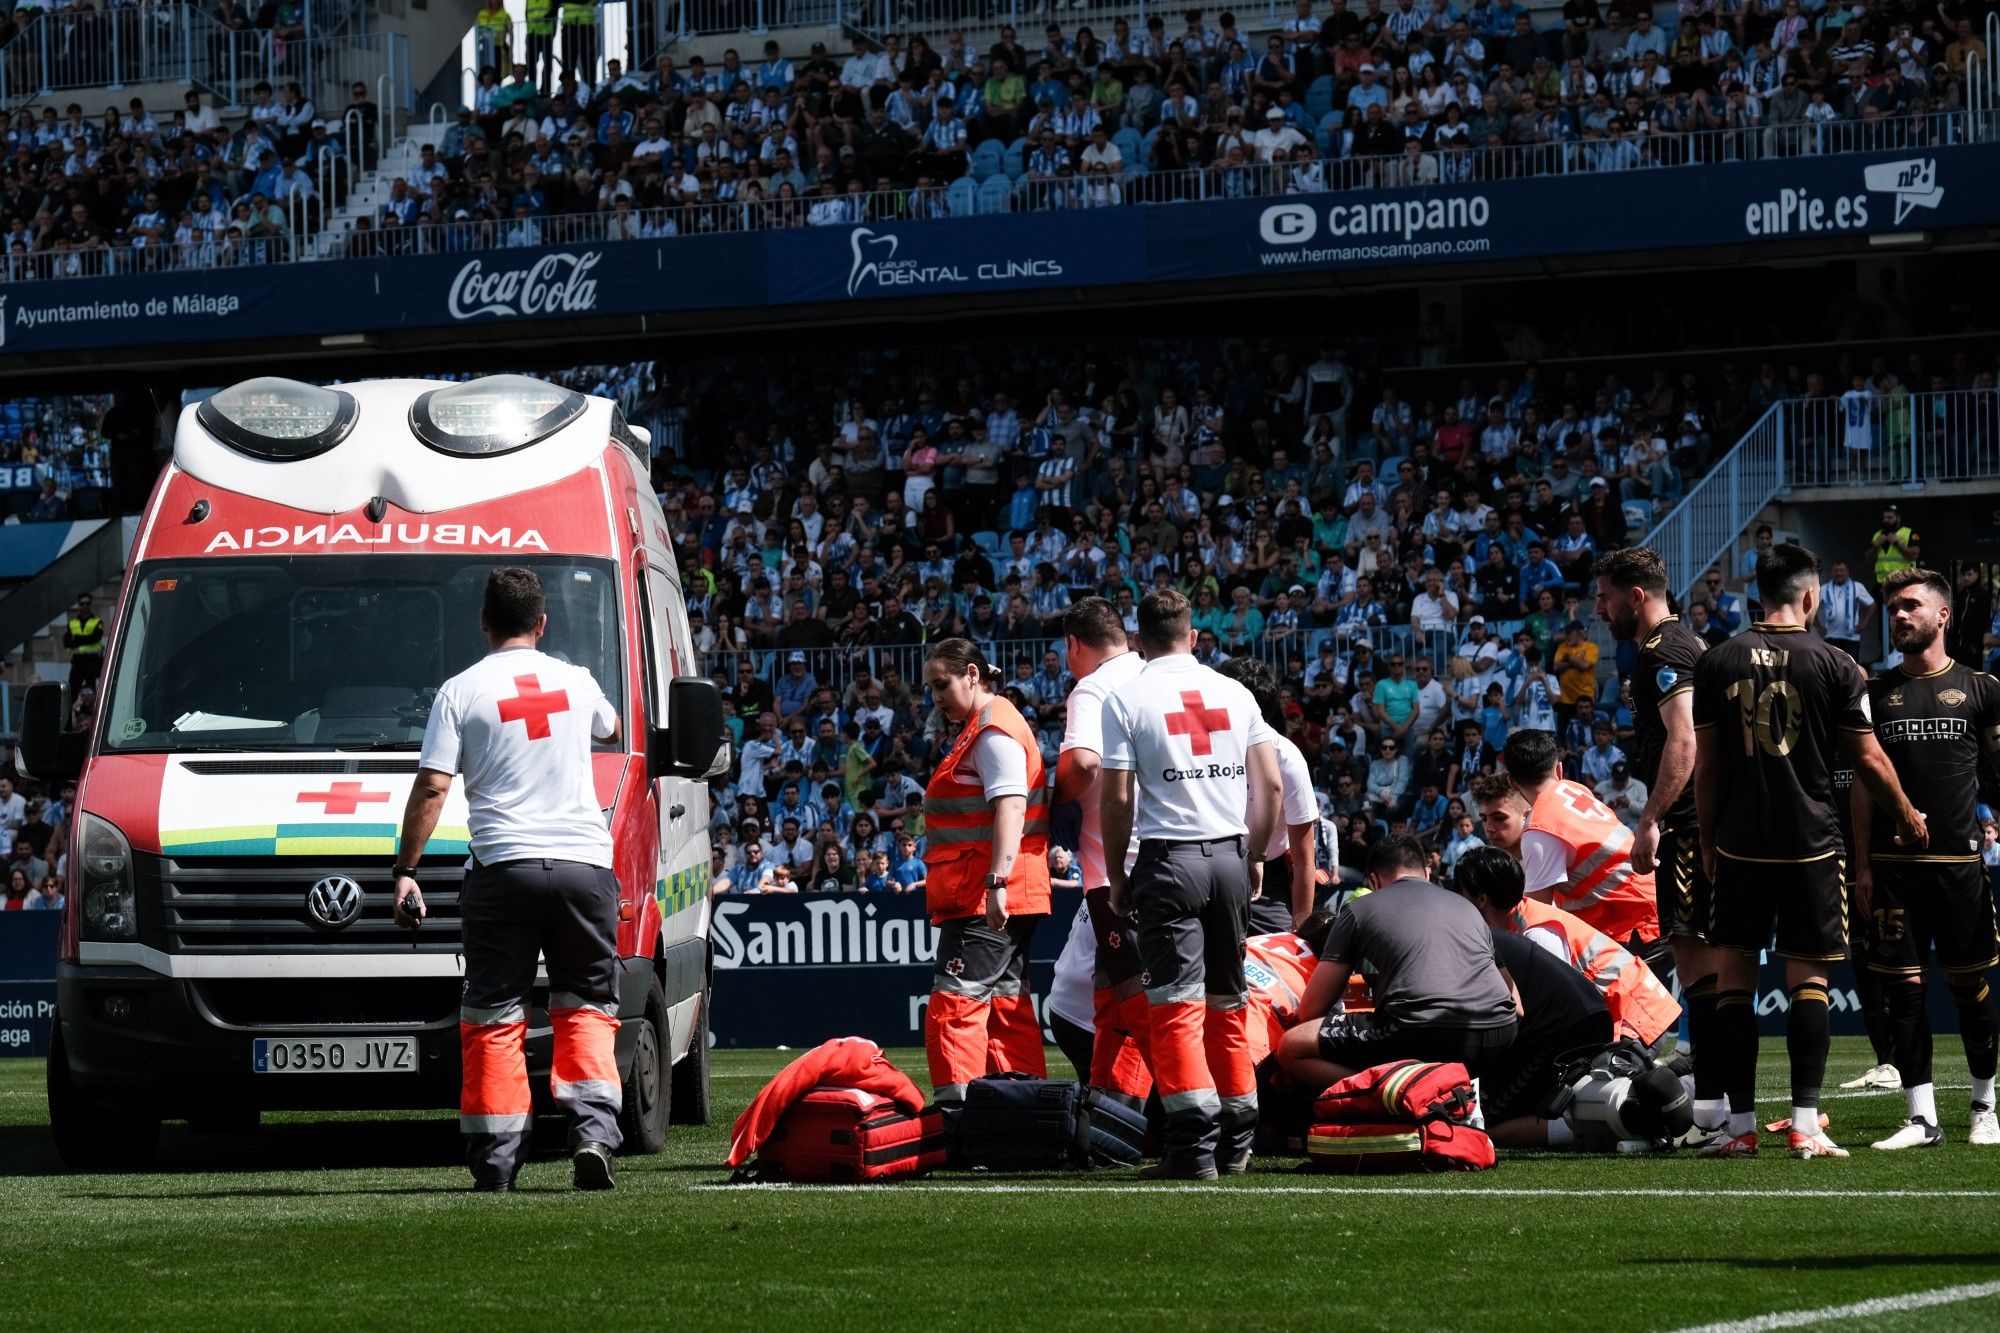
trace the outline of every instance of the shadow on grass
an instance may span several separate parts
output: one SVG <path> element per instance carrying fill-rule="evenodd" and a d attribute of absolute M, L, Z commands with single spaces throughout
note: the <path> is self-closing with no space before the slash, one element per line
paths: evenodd
<path fill-rule="evenodd" d="M 246 1133 L 199 1135 L 172 1121 L 163 1130 L 155 1161 L 140 1170 L 117 1174 L 161 1175 L 340 1169 L 462 1167 L 464 1151 L 455 1118 L 267 1124 Z M 74 1174 L 62 1164 L 49 1131 L 44 1126 L 0 1126 L 0 1178 L 42 1177 Z M 557 1160 L 565 1155 L 565 1130 L 560 1120 L 538 1120 L 531 1161 Z"/>
<path fill-rule="evenodd" d="M 1704 1265 L 1750 1270 L 1795 1271 L 1814 1271 L 1877 1267 L 1926 1267 L 1931 1266 L 2000 1267 L 2000 1253 L 1941 1254 L 1922 1253 L 1904 1254 L 1806 1256 L 1788 1259 L 1732 1255 L 1708 1257 L 1685 1256 L 1626 1259 L 1627 1264 L 1686 1267 Z"/>

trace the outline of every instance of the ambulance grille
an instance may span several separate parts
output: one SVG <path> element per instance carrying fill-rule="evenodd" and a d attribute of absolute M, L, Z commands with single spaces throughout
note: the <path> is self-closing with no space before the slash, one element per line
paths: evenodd
<path fill-rule="evenodd" d="M 394 922 L 389 858 L 366 858 L 374 864 L 309 860 L 302 858 L 215 857 L 180 859 L 138 854 L 135 859 L 142 940 L 169 952 L 182 954 L 456 952 L 462 947 L 459 901 L 463 869 L 424 867 L 421 884 L 428 915 L 422 927 L 413 933 Z M 341 875 L 360 885 L 363 895 L 359 916 L 343 928 L 331 929 L 315 924 L 307 910 L 308 892 L 317 881 Z"/>
<path fill-rule="evenodd" d="M 458 978 L 390 978 L 355 979 L 333 978 L 289 979 L 206 979 L 193 983 L 207 1008 L 220 1022 L 237 1027 L 294 1030 L 312 1027 L 439 1026 L 457 1021 L 463 982 Z"/>

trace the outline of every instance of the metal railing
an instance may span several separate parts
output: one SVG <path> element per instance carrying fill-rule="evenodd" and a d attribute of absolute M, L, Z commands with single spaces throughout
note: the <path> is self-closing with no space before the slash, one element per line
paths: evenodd
<path fill-rule="evenodd" d="M 225 107 L 248 104 L 254 86 L 265 81 L 277 90 L 294 81 L 324 109 L 342 105 L 350 79 L 374 84 L 383 73 L 399 73 L 398 103 L 407 103 L 407 38 L 400 34 L 312 35 L 314 6 L 305 7 L 307 36 L 286 38 L 265 30 L 230 27 L 194 4 L 179 3 L 142 9 L 134 5 L 105 11 L 61 11 L 38 18 L 0 49 L 0 106 L 11 110 L 57 93 L 97 89 L 110 95 L 132 85 L 175 83 L 207 90 Z M 173 108 L 154 108 L 164 122 Z"/>
<path fill-rule="evenodd" d="M 1030 44 L 1031 57 L 1046 22 L 1058 22 L 1070 33 L 1079 25 L 1093 27 L 1099 40 L 1110 40 L 1115 19 L 1125 18 L 1135 39 L 1144 36 L 1148 19 L 1155 11 L 1166 20 L 1168 40 L 1180 40 L 1185 30 L 1186 6 L 1139 0 L 1075 0 L 1038 3 L 1034 0 L 635 0 L 634 27 L 649 34 L 648 54 L 696 37 L 816 28 L 879 35 L 892 31 L 965 29 L 969 36 L 1013 25 Z M 1278 27 L 1295 12 L 1285 0 L 1229 5 L 1243 30 L 1261 33 Z M 1208 10 L 1211 27 L 1220 9 Z"/>
<path fill-rule="evenodd" d="M 606 211 L 409 225 L 358 226 L 340 243 L 314 249 L 271 238 L 219 258 L 212 237 L 185 248 L 152 247 L 140 258 L 99 255 L 97 251 L 46 253 L 14 258 L 7 273 L 15 281 L 121 272 L 334 258 L 392 256 L 576 245 L 823 225 L 947 219 L 967 216 L 1377 190 L 1430 180 L 1433 173 L 1470 181 L 1593 171 L 1598 165 L 1583 143 L 1458 150 L 1417 160 L 1346 158 L 1298 163 L 1243 163 L 1175 171 L 1041 175 L 1033 158 L 1024 159 L 1018 181 L 1003 174 L 880 190 L 798 195 L 787 184 L 770 198 L 754 180 L 717 188 L 709 181 L 696 201 L 646 210 L 625 203 Z M 1956 112 L 1852 123 L 1820 145 L 1825 151 L 1846 153 L 1964 141 L 1967 113 Z M 1709 131 L 1653 141 L 1637 169 L 1678 169 L 1734 159 L 1729 154 L 1784 141 L 1781 131 Z M 395 110 L 407 66 L 398 35 L 338 40 L 364 52 L 380 46 L 381 120 L 369 145 L 379 154 L 394 140 Z M 350 113 L 342 127 L 354 138 L 365 139 L 358 113 Z M 323 175 L 317 192 L 326 200 L 335 197 Z M 343 170 L 316 162 L 316 174 Z"/>
<path fill-rule="evenodd" d="M 1282 683 L 1297 685 L 1305 668 L 1316 659 L 1320 641 L 1331 638 L 1344 656 L 1365 641 L 1372 649 L 1377 672 L 1386 673 L 1389 657 L 1405 656 L 1414 678 L 1416 660 L 1429 661 L 1435 676 L 1450 691 L 1449 664 L 1467 638 L 1468 628 L 1463 618 L 1454 625 L 1425 632 L 1410 624 L 1371 626 L 1347 634 L 1323 627 L 1304 629 L 1286 637 L 1255 636 L 1240 644 L 1218 644 L 1224 653 L 1251 656 L 1273 668 Z M 922 666 L 931 649 L 927 643 L 796 649 L 773 646 L 714 648 L 701 654 L 702 670 L 733 687 L 746 673 L 776 688 L 787 672 L 792 653 L 802 653 L 812 681 L 843 695 L 864 668 L 874 680 L 882 680 L 886 668 L 894 668 L 902 682 L 921 696 Z M 1035 697 L 1033 677 L 1024 683 L 1016 674 L 1016 662 L 1025 660 L 1039 672 L 1044 651 L 1053 651 L 1067 665 L 1061 629 L 1023 638 L 1007 636 L 995 621 L 995 629 L 985 635 L 975 631 L 970 637 L 1007 676 L 1003 686 L 1020 685 L 1031 700 Z M 1525 621 L 1508 620 L 1489 623 L 1488 636 L 1506 648 Z"/>
<path fill-rule="evenodd" d="M 1975 50 L 1967 56 L 1964 73 L 1964 98 L 1966 109 L 1974 115 L 1974 125 L 1984 131 L 1983 137 L 1992 137 L 1995 126 L 1996 97 L 1994 60 L 1994 52 L 2000 49 L 2000 12 L 1987 14 L 1984 31 L 1985 57 Z"/>
<path fill-rule="evenodd" d="M 2000 394 L 1989 384 L 1974 389 L 1878 392 L 1866 390 L 1826 397 L 1789 400 L 1779 406 L 1787 416 L 1791 447 L 1786 480 L 1793 487 L 1900 486 L 1913 489 L 1927 483 L 2000 478 Z"/>
<path fill-rule="evenodd" d="M 1793 420 L 1786 403 L 1778 403 L 1768 409 L 1729 452 L 1637 543 L 1655 549 L 1665 564 L 1670 590 L 1685 603 L 1698 578 L 1728 552 L 1759 513 L 1785 483 L 1787 457 L 1791 448 Z"/>

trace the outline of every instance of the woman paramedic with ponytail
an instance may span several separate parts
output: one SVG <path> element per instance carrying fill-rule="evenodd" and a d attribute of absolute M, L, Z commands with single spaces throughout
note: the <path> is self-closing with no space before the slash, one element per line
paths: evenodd
<path fill-rule="evenodd" d="M 950 739 L 925 791 L 927 901 L 931 921 L 940 931 L 924 1038 L 936 1102 L 963 1102 L 967 1083 L 990 1072 L 1016 1071 L 1046 1076 L 1042 1033 L 1028 987 L 1028 955 L 1036 927 L 1051 909 L 1048 859 L 1049 797 L 1043 763 L 1034 735 L 1017 708 L 995 692 L 1003 677 L 966 638 L 948 638 L 934 645 L 923 668 L 924 683 L 948 725 Z"/>

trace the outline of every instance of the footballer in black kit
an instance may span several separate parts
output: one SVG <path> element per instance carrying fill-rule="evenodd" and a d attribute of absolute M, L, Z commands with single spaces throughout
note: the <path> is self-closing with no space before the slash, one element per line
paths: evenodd
<path fill-rule="evenodd" d="M 1631 681 L 1634 735 L 1633 772 L 1651 790 L 1657 785 L 1659 768 L 1668 733 L 1660 705 L 1694 687 L 1696 665 L 1708 645 L 1678 618 L 1662 622 L 1641 643 Z M 1705 934 L 1710 907 L 1710 886 L 1699 852 L 1693 784 L 1690 780 L 1660 818 L 1655 871 L 1660 927 L 1669 934 L 1700 937 Z"/>
<path fill-rule="evenodd" d="M 1976 811 L 1978 771 L 1982 754 L 1991 762 L 2000 739 L 2000 681 L 1947 659 L 1947 665 L 1935 673 L 1914 677 L 1898 666 L 1869 683 L 1875 733 L 1912 802 L 1925 812 L 1930 834 L 1928 846 L 1914 850 L 1897 845 L 1889 821 L 1863 814 L 1869 825 L 1867 855 L 1873 882 L 1868 920 L 1857 924 L 1859 961 L 1878 973 L 1920 976 L 1933 951 L 1945 972 L 1983 974 L 2000 962 L 1992 891 L 1980 853 L 1982 838 Z"/>
<path fill-rule="evenodd" d="M 1755 953 L 1775 939 L 1776 952 L 1788 958 L 1829 962 L 1847 957 L 1847 903 L 1843 884 L 1844 854 L 1832 787 L 1833 771 L 1844 764 L 1838 732 L 1872 733 L 1865 677 L 1852 658 L 1801 626 L 1758 623 L 1703 655 L 1696 667 L 1695 727 L 1716 732 L 1721 790 L 1712 829 L 1704 830 L 1715 852 L 1715 886 L 1706 937 L 1714 946 Z"/>
<path fill-rule="evenodd" d="M 1728 1108 L 1726 1134 L 1702 1146 L 1706 1157 L 1744 1157 L 1758 1154 L 1755 1096 L 1757 1033 L 1753 1006 L 1759 951 L 1773 942 L 1785 965 L 1792 1112 L 1785 1122 L 1790 1156 L 1803 1159 L 1848 1157 L 1817 1123 L 1829 1043 L 1829 964 L 1848 955 L 1843 843 L 1832 783 L 1836 768 L 1852 767 L 1883 820 L 1914 849 L 1925 842 L 1926 818 L 1909 800 L 1874 736 L 1866 678 L 1853 659 L 1812 631 L 1820 600 L 1819 558 L 1796 544 L 1781 542 L 1758 557 L 1756 582 L 1764 618 L 1701 656 L 1695 667 L 1696 797 L 1704 857 L 1709 858 L 1714 887 L 1706 942 L 1715 950 L 1718 976 L 1714 1034 Z"/>
<path fill-rule="evenodd" d="M 1950 659 L 1947 637 L 1953 590 L 1941 573 L 1910 567 L 1885 578 L 1882 598 L 1894 646 L 1904 654 L 1900 666 L 1870 683 L 1876 737 L 1905 791 L 1924 808 L 1930 836 L 1922 846 L 1906 841 L 1862 798 L 1853 802 L 1856 857 L 1857 957 L 1873 977 L 1894 1063 L 1910 1109 L 1901 1129 L 1872 1146 L 1885 1150 L 1937 1148 L 1947 1139 L 1934 1098 L 1932 1036 L 1924 1003 L 1923 972 L 1934 954 L 1955 1007 L 1971 1082 L 1969 1143 L 2000 1147 L 2000 1118 L 1995 1115 L 1995 1073 L 2000 1064 L 2000 1022 L 1986 976 L 2000 957 L 1993 893 L 1983 862 L 1975 793 L 1982 759 L 1991 767 L 2000 753 L 2000 681 Z"/>

